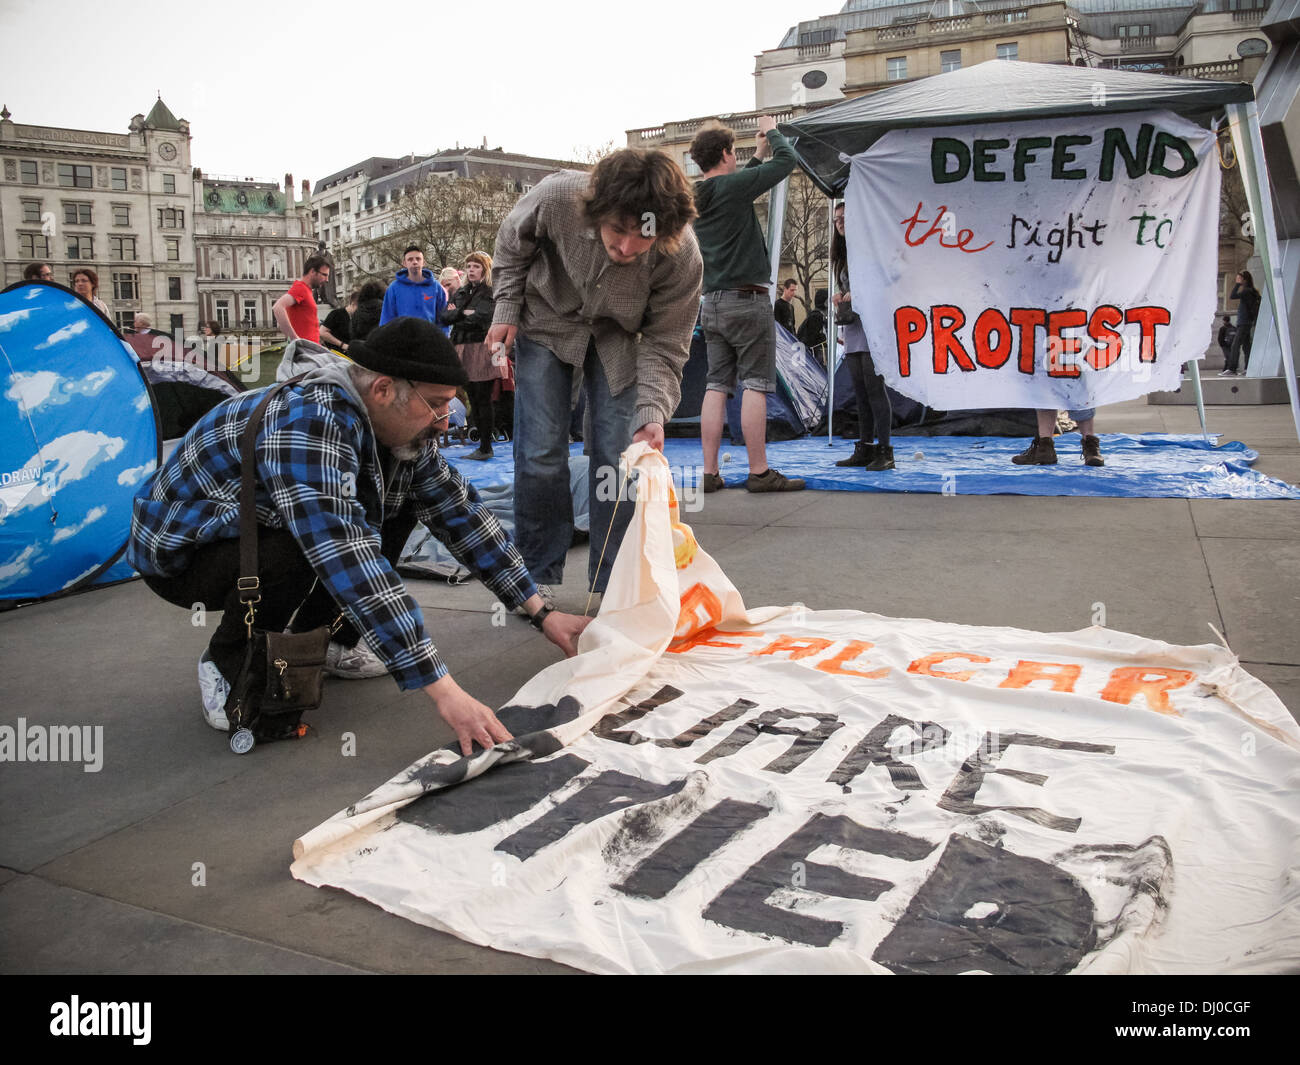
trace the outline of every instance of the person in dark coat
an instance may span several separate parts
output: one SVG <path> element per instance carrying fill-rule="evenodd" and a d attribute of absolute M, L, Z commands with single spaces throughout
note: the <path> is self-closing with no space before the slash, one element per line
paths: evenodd
<path fill-rule="evenodd" d="M 492 437 L 494 421 L 493 390 L 503 375 L 502 366 L 495 362 L 492 354 L 484 342 L 493 317 L 494 301 L 491 279 L 492 259 L 485 252 L 470 252 L 465 261 L 466 281 L 456 289 L 448 306 L 441 312 L 440 319 L 443 324 L 451 326 L 451 338 L 469 378 L 466 390 L 471 406 L 471 416 L 478 435 L 478 449 L 465 457 L 479 462 L 493 457 Z"/>
<path fill-rule="evenodd" d="M 1237 314 L 1236 333 L 1227 357 L 1227 364 L 1219 376 L 1237 376 L 1239 359 L 1242 375 L 1246 371 L 1251 351 L 1254 329 L 1262 297 L 1253 284 L 1253 277 L 1249 271 L 1242 271 L 1236 275 L 1236 282 L 1229 298 L 1239 300 Z M 1244 350 L 1244 359 L 1240 357 Z"/>
<path fill-rule="evenodd" d="M 333 309 L 321 324 L 321 342 L 341 352 L 346 352 L 351 339 L 350 322 L 351 316 L 357 309 L 359 294 L 359 289 L 353 289 L 349 295 L 346 306 Z"/>
<path fill-rule="evenodd" d="M 815 293 L 814 306 L 800 325 L 796 334 L 797 338 L 822 365 L 826 366 L 826 312 L 828 300 L 828 290 L 820 287 Z"/>
<path fill-rule="evenodd" d="M 382 282 L 371 280 L 362 285 L 358 293 L 356 310 L 351 313 L 349 325 L 350 331 L 350 342 L 365 339 L 373 329 L 378 326 L 386 287 Z"/>

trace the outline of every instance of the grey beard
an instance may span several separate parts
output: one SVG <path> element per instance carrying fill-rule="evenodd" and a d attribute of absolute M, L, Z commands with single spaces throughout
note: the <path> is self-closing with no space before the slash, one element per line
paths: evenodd
<path fill-rule="evenodd" d="M 409 444 L 392 448 L 391 453 L 400 461 L 415 461 L 420 458 L 423 448 L 417 444 Z"/>

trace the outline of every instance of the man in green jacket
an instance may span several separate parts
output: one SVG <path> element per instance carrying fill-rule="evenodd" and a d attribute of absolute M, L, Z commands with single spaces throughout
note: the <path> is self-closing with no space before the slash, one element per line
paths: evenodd
<path fill-rule="evenodd" d="M 768 249 L 753 206 L 756 199 L 786 178 L 795 166 L 795 155 L 769 115 L 758 118 L 759 147 L 744 169 L 737 169 L 733 130 L 721 126 L 702 129 L 691 142 L 690 155 L 703 173 L 695 188 L 696 211 L 695 232 L 704 262 L 702 320 L 708 355 L 707 388 L 701 411 L 701 434 L 705 472 L 702 485 L 707 494 L 725 486 L 719 473 L 718 458 L 727 400 L 739 379 L 743 386 L 741 421 L 750 471 L 745 487 L 752 492 L 791 491 L 804 489 L 804 480 L 787 478 L 768 466 L 766 454 L 767 394 L 775 390 L 775 328 L 769 286 L 771 271 Z"/>

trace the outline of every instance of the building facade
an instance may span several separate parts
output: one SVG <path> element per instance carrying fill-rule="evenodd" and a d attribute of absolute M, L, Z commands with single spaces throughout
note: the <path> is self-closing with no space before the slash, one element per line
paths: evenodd
<path fill-rule="evenodd" d="M 782 123 L 811 109 L 906 82 L 993 60 L 1067 64 L 1246 82 L 1253 80 L 1271 46 L 1259 29 L 1269 0 L 1055 0 L 1041 4 L 1022 0 L 929 0 L 848 0 L 838 12 L 798 23 L 786 32 L 777 48 L 760 53 L 755 59 L 755 111 L 715 117 L 737 132 L 737 156 L 743 161 L 752 153 L 758 115 L 770 114 Z M 694 118 L 626 131 L 626 145 L 668 150 L 692 178 L 700 173 L 688 154 L 690 140 L 710 118 Z M 1240 220 L 1226 211 L 1220 225 L 1219 281 L 1221 306 L 1227 306 L 1233 279 L 1253 250 L 1242 234 Z M 792 204 L 788 199 L 784 249 L 793 241 L 811 247 L 807 232 L 790 232 L 793 225 L 809 231 L 823 219 L 799 189 Z M 807 290 L 825 282 L 820 270 L 788 260 L 781 264 L 781 276 L 803 276 Z"/>
<path fill-rule="evenodd" d="M 160 98 L 147 115 L 136 114 L 123 134 L 16 124 L 7 109 L 0 111 L 0 253 L 5 284 L 20 280 L 24 269 L 33 262 L 50 262 L 56 280 L 70 286 L 72 274 L 80 267 L 91 267 L 99 277 L 99 294 L 119 326 L 129 327 L 137 312 L 148 314 L 158 329 L 192 328 L 197 321 L 192 213 L 193 192 L 189 123 L 175 118 Z"/>
<path fill-rule="evenodd" d="M 276 334 L 277 330 L 271 308 L 295 278 L 301 276 L 306 259 L 317 250 L 309 200 L 309 183 L 303 180 L 301 199 L 296 201 L 292 175 L 286 173 L 282 188 L 273 182 L 202 174 L 195 170 L 193 211 L 198 311 L 198 319 L 216 321 L 223 331 Z"/>
<path fill-rule="evenodd" d="M 788 30 L 777 48 L 763 52 L 755 59 L 755 106 L 760 111 L 799 105 L 813 106 L 874 91 L 894 83 L 945 72 L 992 59 L 1061 63 L 1250 82 L 1270 47 L 1259 27 L 1269 0 L 1071 0 L 1054 3 L 1035 3 L 1022 0 L 936 0 L 916 3 L 897 0 L 848 0 L 840 11 L 802 22 Z"/>
<path fill-rule="evenodd" d="M 339 296 L 344 299 L 349 289 L 371 275 L 389 279 L 401 263 L 396 262 L 384 239 L 403 229 L 407 220 L 401 200 L 429 181 L 488 179 L 499 186 L 499 194 L 486 209 L 502 217 L 518 198 L 546 176 L 563 169 L 585 169 L 584 164 L 504 152 L 501 148 L 453 148 L 425 156 L 411 155 L 403 158 L 371 157 L 317 183 L 311 200 L 317 237 L 334 260 Z M 449 264 L 429 262 L 431 268 Z"/>

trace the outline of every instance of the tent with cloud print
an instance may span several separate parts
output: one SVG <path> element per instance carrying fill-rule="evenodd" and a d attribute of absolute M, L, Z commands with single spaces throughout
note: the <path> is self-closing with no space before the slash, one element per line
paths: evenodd
<path fill-rule="evenodd" d="M 127 543 L 133 493 L 159 465 L 160 435 L 154 406 L 138 360 L 105 317 L 69 290 L 55 283 L 22 283 L 0 292 L 0 605 L 50 597 L 132 572 L 119 561 Z"/>

